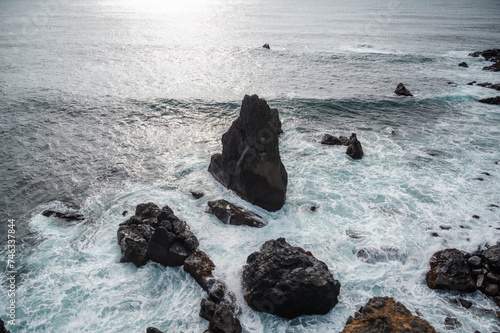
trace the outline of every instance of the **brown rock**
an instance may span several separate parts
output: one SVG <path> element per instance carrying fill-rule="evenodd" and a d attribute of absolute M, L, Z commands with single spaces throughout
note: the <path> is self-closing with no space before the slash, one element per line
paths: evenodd
<path fill-rule="evenodd" d="M 189 273 L 204 290 L 208 292 L 210 285 L 210 280 L 214 278 L 212 274 L 213 270 L 215 269 L 215 265 L 212 261 L 206 254 L 206 253 L 198 249 L 188 256 L 184 263 L 184 270 Z"/>
<path fill-rule="evenodd" d="M 389 297 L 375 297 L 370 299 L 367 305 L 359 309 L 354 318 L 350 317 L 347 321 L 346 325 L 342 333 L 361 333 L 382 332 L 401 333 L 405 332 L 420 333 L 433 333 L 437 331 L 426 321 L 416 316 L 413 316 L 409 310 L 402 304 Z"/>
<path fill-rule="evenodd" d="M 431 269 L 429 271 L 426 276 L 427 285 L 432 289 L 453 290 L 465 292 L 474 292 L 476 288 L 469 266 L 463 252 L 456 249 L 446 249 L 437 252 L 431 257 L 430 264 Z"/>

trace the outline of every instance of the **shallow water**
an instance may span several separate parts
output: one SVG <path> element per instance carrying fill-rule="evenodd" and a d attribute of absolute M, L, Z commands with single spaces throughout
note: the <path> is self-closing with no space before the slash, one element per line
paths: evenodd
<path fill-rule="evenodd" d="M 360 3 L 316 1 L 307 5 L 291 0 L 275 2 L 248 2 L 187 1 L 183 6 L 174 2 L 100 1 L 38 3 L 29 1 L 0 1 L 0 105 L 2 229 L 9 219 L 16 219 L 18 243 L 17 327 L 8 327 L 14 332 L 102 332 L 145 331 L 151 325 L 166 331 L 201 332 L 208 324 L 197 315 L 204 292 L 181 268 L 165 268 L 151 262 L 141 269 L 119 263 L 120 249 L 116 242 L 117 225 L 132 213 L 136 204 L 149 201 L 172 207 L 179 217 L 186 220 L 217 267 L 215 274 L 226 280 L 244 308 L 240 319 L 246 332 L 341 332 L 348 317 L 373 296 L 392 296 L 443 332 L 446 315 L 460 319 L 463 332 L 499 330 L 495 304 L 481 294 L 459 295 L 475 303 L 469 310 L 448 304 L 458 294 L 432 291 L 424 284 L 429 258 L 437 250 L 452 247 L 470 251 L 499 241 L 500 210 L 487 206 L 500 203 L 499 180 L 500 108 L 478 103 L 477 99 L 497 95 L 494 90 L 464 84 L 471 81 L 498 83 L 498 74 L 480 71 L 487 63 L 466 54 L 500 45 L 497 2 L 491 0 L 472 5 L 465 1 L 364 2 Z M 221 151 L 220 138 L 237 116 L 243 95 L 257 93 L 281 112 L 284 133 L 280 138 L 281 157 L 290 177 L 284 209 L 272 214 L 249 204 L 218 184 L 207 171 L 211 154 Z M 311 252 L 326 264 L 342 285 L 339 304 L 326 316 L 305 316 L 290 321 L 255 312 L 245 305 L 240 289 L 240 273 L 247 256 L 267 240 L 280 237 Z M 223 198 L 261 214 L 270 225 L 257 230 L 223 224 L 205 212 L 207 200 Z M 342 148 L 319 145 L 323 133 L 338 135 L 356 133 L 366 153 L 362 160 L 351 160 Z M 79 210 L 89 217 L 85 223 L 75 224 L 44 217 L 39 213 L 46 209 Z M 365 248 L 397 248 L 397 254 L 368 262 L 358 259 L 355 251 Z M 401 80 L 416 97 L 398 98 L 391 93 Z M 200 201 L 191 198 L 190 189 L 207 193 Z M 470 64 L 468 69 L 456 67 L 462 60 Z M 8 291 L 3 284 L 0 297 L 5 300 Z M 270 42 L 271 50 L 260 48 Z"/>

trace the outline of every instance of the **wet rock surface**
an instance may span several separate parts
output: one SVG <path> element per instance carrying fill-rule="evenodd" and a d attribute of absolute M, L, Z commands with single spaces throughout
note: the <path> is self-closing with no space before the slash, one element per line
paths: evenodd
<path fill-rule="evenodd" d="M 195 251 L 199 244 L 195 235 L 191 232 L 187 223 L 179 219 L 167 205 L 161 209 L 155 203 L 145 203 L 137 205 L 135 214 L 126 221 L 120 224 L 118 229 L 117 236 L 122 253 L 121 262 L 132 262 L 135 266 L 139 267 L 145 264 L 150 260 L 157 262 L 165 266 L 178 266 L 182 265 L 188 256 Z"/>
<path fill-rule="evenodd" d="M 298 247 L 294 247 L 287 243 L 284 238 L 265 242 L 258 251 L 251 254 L 247 259 L 247 265 L 243 267 L 242 282 L 245 299 L 250 307 L 257 311 L 265 312 L 285 318 L 294 318 L 301 315 L 326 314 L 338 303 L 338 297 L 340 290 L 340 283 L 335 280 L 325 264 L 317 259 L 310 253 Z"/>
<path fill-rule="evenodd" d="M 405 86 L 403 83 L 399 83 L 394 92 L 396 95 L 401 96 L 413 96 L 410 92 Z"/>
<path fill-rule="evenodd" d="M 260 215 L 247 211 L 242 208 L 235 205 L 225 200 L 217 200 L 208 202 L 208 212 L 214 214 L 218 219 L 224 223 L 238 226 L 242 225 L 259 228 L 266 226 L 266 224 Z"/>
<path fill-rule="evenodd" d="M 244 199 L 269 211 L 279 210 L 284 205 L 288 180 L 288 176 L 280 157 L 278 142 L 278 134 L 282 132 L 277 109 L 271 109 L 265 100 L 260 98 L 256 95 L 250 96 L 246 95 L 243 100 L 240 115 L 232 124 L 228 131 L 222 137 L 223 153 L 213 155 L 208 170 L 219 182 L 236 193 Z"/>
<path fill-rule="evenodd" d="M 484 98 L 486 99 L 480 99 L 479 102 L 487 104 L 498 105 L 500 104 L 500 96 L 496 96 L 498 97 Z"/>
<path fill-rule="evenodd" d="M 360 159 L 363 157 L 364 153 L 360 142 L 358 141 L 355 133 L 352 133 L 351 137 L 349 139 L 348 147 L 346 151 L 346 154 L 350 156 L 351 158 L 356 159 Z"/>
<path fill-rule="evenodd" d="M 412 332 L 413 333 L 436 333 L 435 329 L 426 321 L 417 316 L 413 316 L 409 310 L 402 304 L 389 297 L 374 297 L 363 307 L 360 308 L 354 317 L 349 317 L 342 333 L 374 333 L 379 332 L 402 333 Z"/>
<path fill-rule="evenodd" d="M 76 212 L 71 212 L 65 213 L 57 211 L 51 210 L 44 210 L 42 213 L 43 216 L 50 217 L 55 217 L 68 220 L 75 221 L 82 221 L 86 219 L 83 215 Z"/>

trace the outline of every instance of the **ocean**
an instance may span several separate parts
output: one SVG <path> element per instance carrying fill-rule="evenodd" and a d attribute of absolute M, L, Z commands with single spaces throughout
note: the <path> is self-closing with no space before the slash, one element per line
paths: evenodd
<path fill-rule="evenodd" d="M 456 332 L 500 332 L 494 301 L 480 293 L 463 294 L 430 290 L 424 281 L 432 253 L 448 247 L 470 251 L 496 244 L 500 236 L 500 207 L 500 182 L 500 107 L 479 103 L 478 99 L 500 95 L 494 90 L 466 84 L 470 81 L 500 83 L 500 74 L 481 70 L 490 63 L 467 54 L 500 46 L 500 8 L 498 0 L 413 0 L 308 0 L 163 0 L 0 0 L 0 199 L 1 319 L 9 321 L 9 300 L 15 299 L 15 325 L 6 323 L 11 332 L 144 332 L 151 325 L 165 332 L 203 332 L 209 323 L 198 315 L 204 292 L 182 268 L 163 267 L 151 262 L 141 268 L 119 262 L 121 255 L 116 236 L 118 226 L 142 201 L 171 206 L 176 215 L 187 222 L 216 266 L 214 274 L 227 282 L 242 306 L 241 322 L 244 332 L 341 332 L 348 318 L 373 296 L 391 296 L 440 331 L 446 331 L 445 317 L 457 318 L 462 325 Z M 284 133 L 280 137 L 280 155 L 289 175 L 286 205 L 273 214 L 246 202 L 214 180 L 207 170 L 211 155 L 221 151 L 221 136 L 236 118 L 244 95 L 257 94 L 280 112 Z M 244 302 L 239 279 L 247 257 L 266 241 L 280 237 L 311 252 L 326 264 L 342 286 L 338 305 L 324 316 L 303 316 L 290 321 L 254 311 Z M 222 198 L 260 214 L 269 222 L 261 229 L 224 225 L 206 211 L 208 201 Z M 349 159 L 344 148 L 320 145 L 324 133 L 347 136 L 356 133 L 366 155 L 360 160 Z M 70 223 L 40 215 L 44 209 L 82 212 L 87 218 L 83 223 Z M 15 298 L 9 296 L 8 246 L 15 244 Z M 391 248 L 396 255 L 360 260 L 355 253 L 362 248 L 377 250 Z M 402 81 L 415 97 L 397 97 L 392 91 Z M 460 297 L 474 302 L 470 309 L 454 306 L 449 301 Z M 193 190 L 206 193 L 197 201 L 189 194 Z M 470 67 L 457 67 L 464 60 Z M 7 235 L 17 236 L 10 244 Z"/>

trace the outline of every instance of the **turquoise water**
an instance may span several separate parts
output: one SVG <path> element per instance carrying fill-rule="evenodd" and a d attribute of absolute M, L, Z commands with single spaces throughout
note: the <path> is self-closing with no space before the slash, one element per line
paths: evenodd
<path fill-rule="evenodd" d="M 167 332 L 202 332 L 209 324 L 197 315 L 204 292 L 181 268 L 165 268 L 151 262 L 141 269 L 119 263 L 120 249 L 116 242 L 117 225 L 124 220 L 123 211 L 131 212 L 138 203 L 151 201 L 172 207 L 179 217 L 186 220 L 217 267 L 215 273 L 234 290 L 243 309 L 240 319 L 245 332 L 341 332 L 348 317 L 373 296 L 391 296 L 431 323 L 439 331 L 445 331 L 444 318 L 451 315 L 462 323 L 461 332 L 499 330 L 495 304 L 481 294 L 462 295 L 429 290 L 424 282 L 430 256 L 439 249 L 454 247 L 469 251 L 499 241 L 500 210 L 487 206 L 500 203 L 500 151 L 500 108 L 478 103 L 476 99 L 498 95 L 495 90 L 465 85 L 471 81 L 498 83 L 499 74 L 481 71 L 486 62 L 466 56 L 469 52 L 500 46 L 497 2 L 438 1 L 311 2 L 306 5 L 297 1 L 190 1 L 186 2 L 81 0 L 52 2 L 0 1 L 0 62 L 1 214 L 0 227 L 7 229 L 7 219 L 16 219 L 18 242 L 17 326 L 6 326 L 13 332 L 144 332 L 149 325 Z M 284 132 L 280 139 L 281 157 L 290 177 L 285 208 L 272 214 L 245 202 L 215 181 L 207 171 L 211 154 L 221 151 L 220 138 L 237 116 L 243 95 L 256 93 L 280 111 Z M 253 311 L 243 301 L 239 277 L 247 256 L 267 240 L 280 237 L 311 252 L 326 264 L 342 285 L 339 304 L 326 316 L 305 316 L 290 321 Z M 223 198 L 261 214 L 270 225 L 258 230 L 224 225 L 205 212 L 207 201 Z M 366 154 L 361 161 L 350 160 L 342 148 L 319 145 L 323 133 L 337 135 L 356 133 Z M 356 258 L 356 251 L 365 247 L 378 249 L 389 246 L 399 249 L 396 258 L 368 263 Z M 89 217 L 83 224 L 69 224 L 41 216 L 43 209 L 79 210 Z M 401 80 L 416 97 L 394 97 L 392 91 Z M 469 310 L 448 303 L 459 296 L 475 303 Z M 201 200 L 192 199 L 190 189 L 207 193 Z M 7 299 L 7 283 L 0 290 L 0 299 Z M 464 60 L 469 64 L 468 70 L 456 66 Z M 8 309 L 0 308 L 0 316 L 5 320 Z M 270 51 L 260 47 L 265 43 L 272 45 Z"/>

